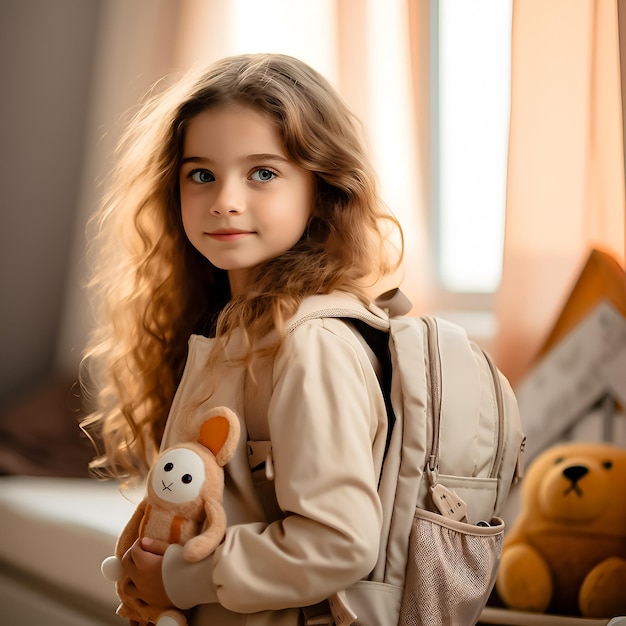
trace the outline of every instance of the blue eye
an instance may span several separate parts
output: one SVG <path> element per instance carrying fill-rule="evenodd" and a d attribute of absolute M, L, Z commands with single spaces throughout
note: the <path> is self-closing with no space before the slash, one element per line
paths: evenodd
<path fill-rule="evenodd" d="M 184 484 L 188 484 L 192 482 L 192 477 L 190 474 L 186 474 L 182 476 L 181 480 Z"/>
<path fill-rule="evenodd" d="M 269 169 L 265 168 L 260 168 L 252 173 L 250 177 L 253 180 L 264 183 L 272 180 L 276 177 L 276 173 Z"/>
<path fill-rule="evenodd" d="M 204 184 L 209 183 L 214 181 L 215 179 L 213 175 L 210 171 L 206 170 L 194 170 L 189 173 L 189 177 L 195 182 L 200 184 Z"/>

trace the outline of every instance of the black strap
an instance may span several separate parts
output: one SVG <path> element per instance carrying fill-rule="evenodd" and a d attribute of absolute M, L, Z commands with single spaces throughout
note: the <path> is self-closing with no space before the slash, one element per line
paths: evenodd
<path fill-rule="evenodd" d="M 355 328 L 361 335 L 372 351 L 379 362 L 381 374 L 378 379 L 382 391 L 386 409 L 388 425 L 385 450 L 383 460 L 386 458 L 393 430 L 396 420 L 391 401 L 391 388 L 392 368 L 391 355 L 389 347 L 389 333 L 375 328 L 360 320 L 346 320 L 351 322 Z"/>

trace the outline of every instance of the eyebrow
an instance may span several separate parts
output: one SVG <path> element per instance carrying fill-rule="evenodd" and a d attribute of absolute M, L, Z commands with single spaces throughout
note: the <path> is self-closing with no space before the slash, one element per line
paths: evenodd
<path fill-rule="evenodd" d="M 288 163 L 289 159 L 280 155 L 269 153 L 261 153 L 248 155 L 240 160 L 244 162 L 253 161 L 253 162 L 260 161 L 264 162 L 267 161 L 273 161 L 277 162 Z M 184 157 L 181 161 L 181 166 L 187 163 L 212 163 L 212 160 L 208 158 L 199 156 L 190 156 L 188 157 Z"/>

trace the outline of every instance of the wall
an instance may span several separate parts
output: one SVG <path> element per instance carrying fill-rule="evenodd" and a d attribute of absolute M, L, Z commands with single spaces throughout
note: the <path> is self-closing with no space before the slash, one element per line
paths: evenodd
<path fill-rule="evenodd" d="M 53 368 L 77 204 L 77 191 L 82 171 L 84 136 L 91 79 L 91 70 L 100 0 L 0 0 L 0 73 L 3 82 L 0 103 L 0 135 L 1 139 L 0 196 L 0 402 L 45 375 Z"/>

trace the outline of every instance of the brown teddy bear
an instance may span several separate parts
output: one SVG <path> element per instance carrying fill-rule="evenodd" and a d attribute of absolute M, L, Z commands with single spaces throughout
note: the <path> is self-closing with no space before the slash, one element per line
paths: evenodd
<path fill-rule="evenodd" d="M 569 443 L 552 447 L 536 458 L 529 468 L 522 488 L 520 513 L 505 538 L 496 587 L 499 596 L 507 607 L 519 610 L 608 618 L 626 614 L 626 450 L 613 445 L 590 443 Z"/>
<path fill-rule="evenodd" d="M 187 622 L 182 612 L 171 609 L 160 615 L 148 606 L 139 611 L 126 602 L 122 582 L 121 559 L 139 536 L 183 545 L 183 557 L 190 562 L 196 562 L 208 556 L 222 540 L 226 529 L 226 519 L 223 507 L 224 472 L 223 467 L 234 453 L 240 434 L 239 420 L 231 410 L 225 407 L 217 407 L 207 413 L 195 441 L 175 445 L 161 453 L 148 474 L 146 495 L 123 530 L 116 545 L 115 555 L 102 562 L 102 573 L 108 580 L 116 581 L 116 590 L 121 601 L 117 611 L 120 616 L 141 624 L 154 623 L 160 626 L 184 626 Z"/>

